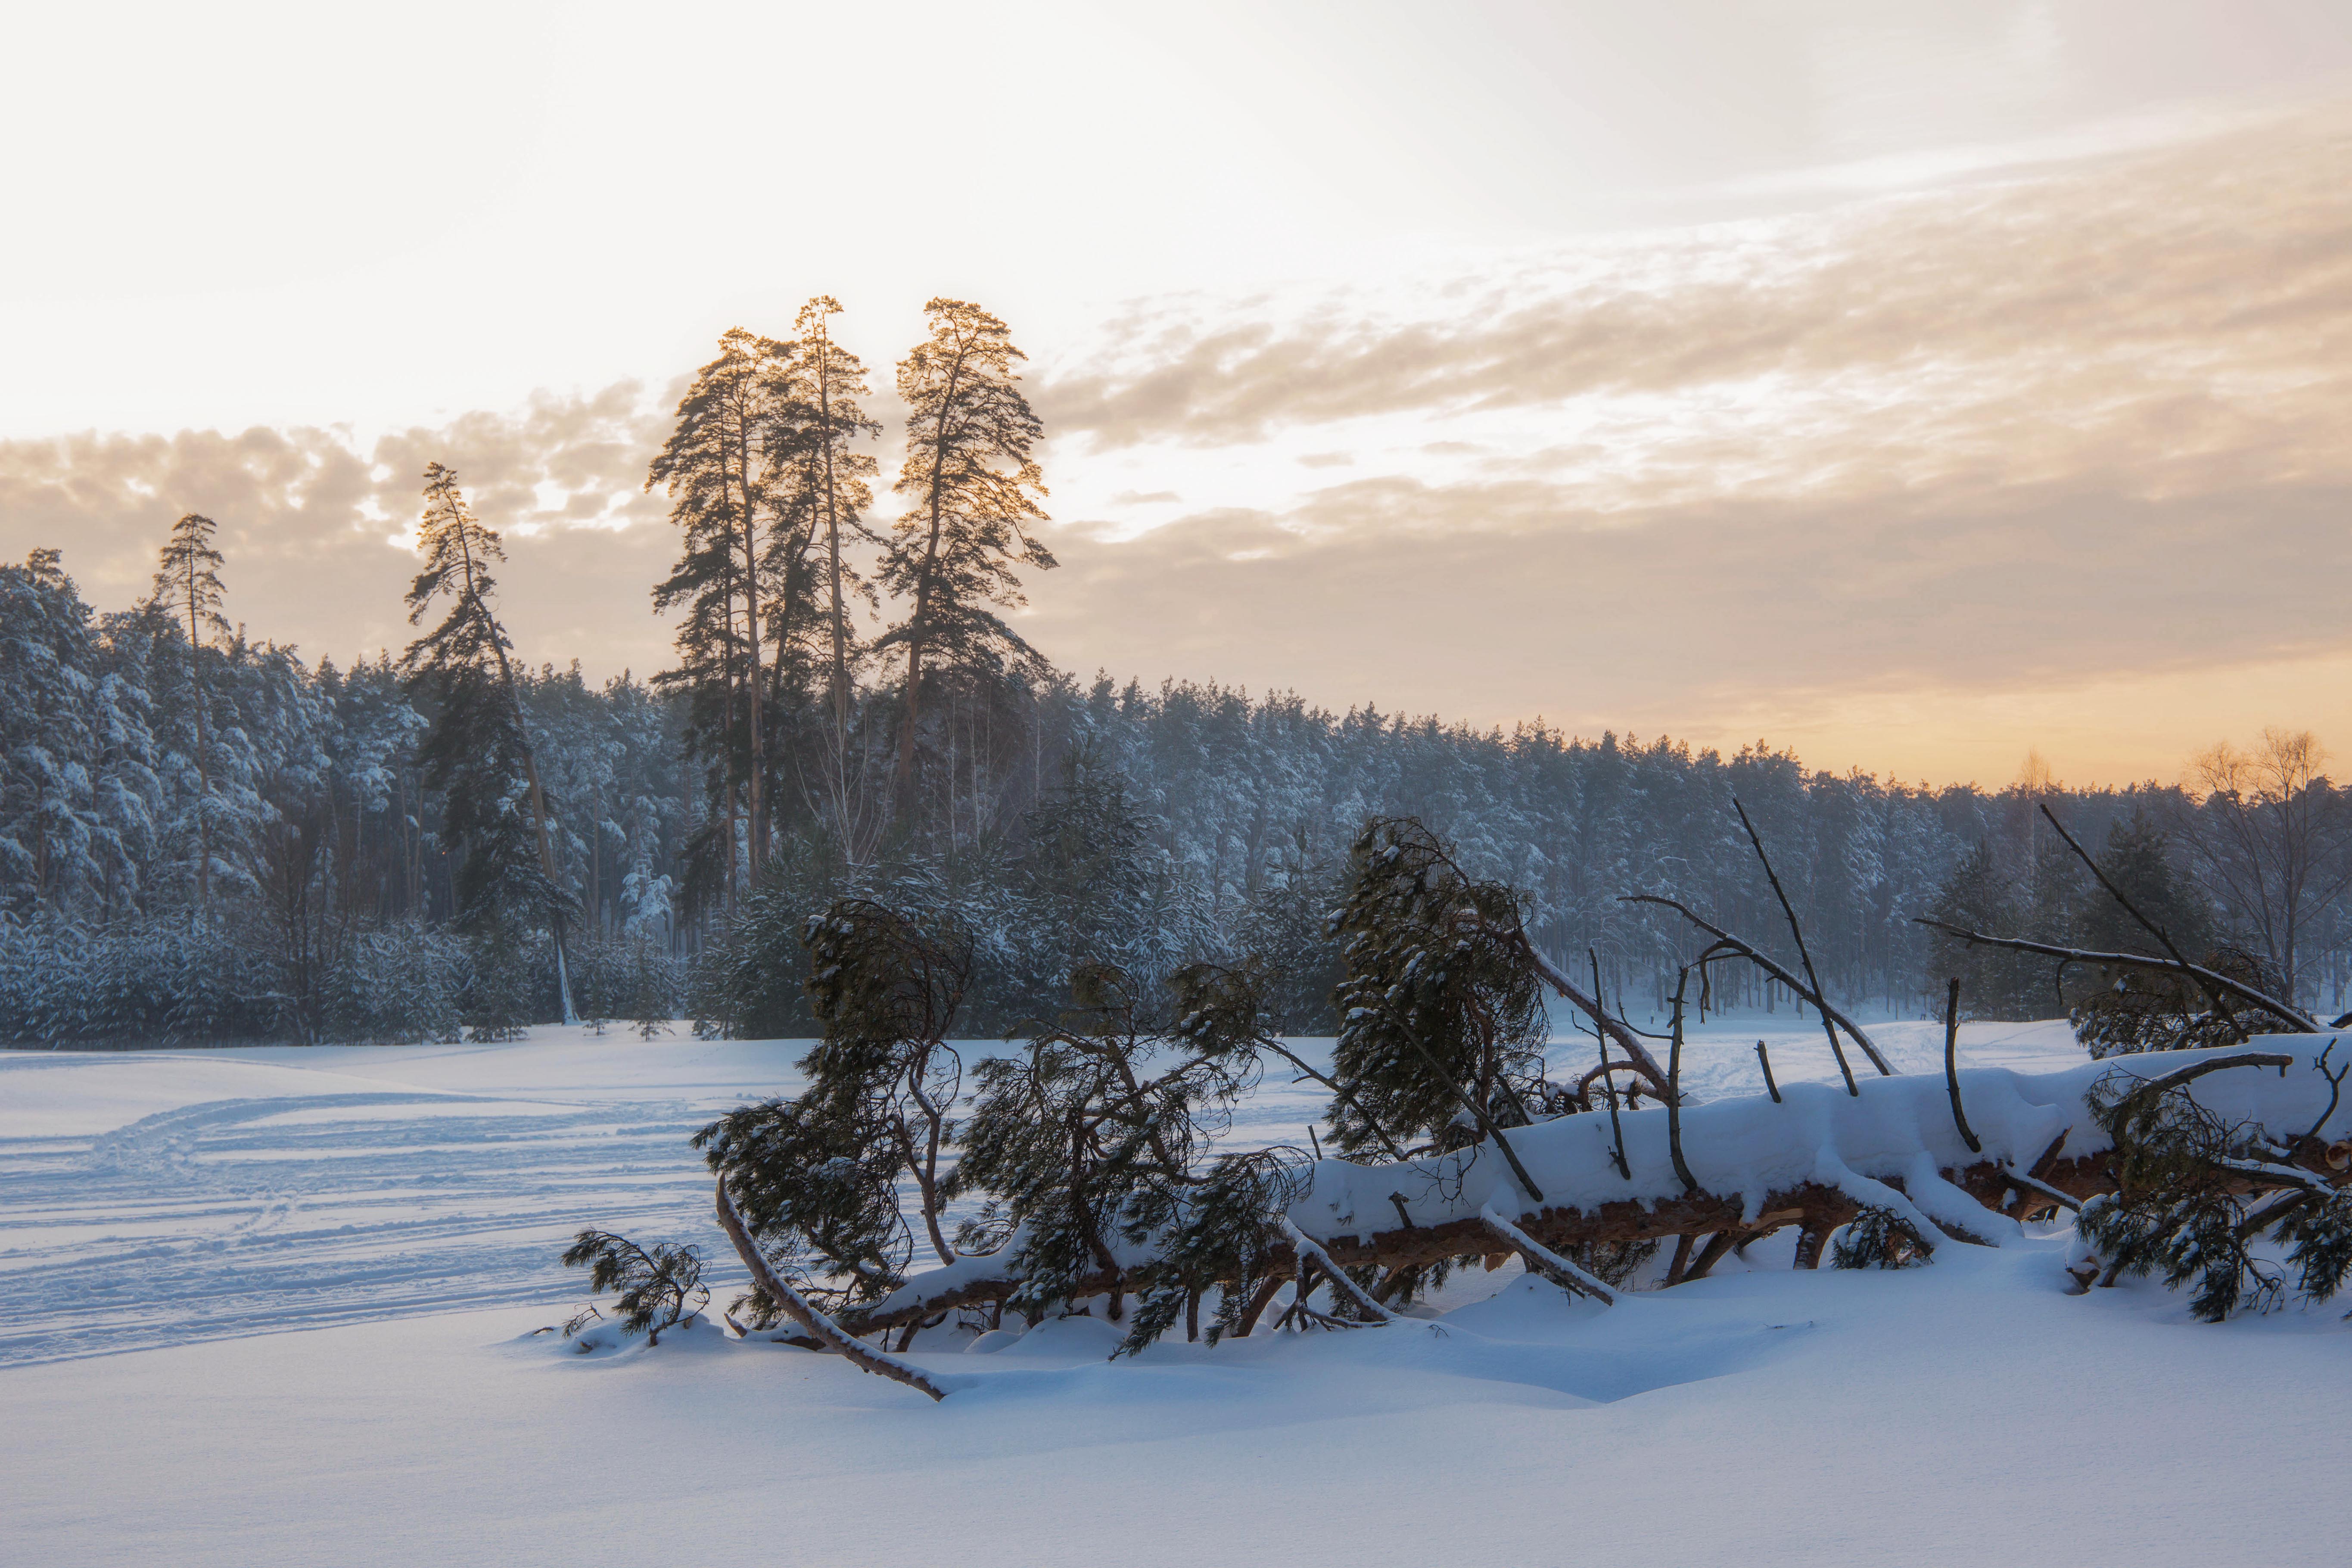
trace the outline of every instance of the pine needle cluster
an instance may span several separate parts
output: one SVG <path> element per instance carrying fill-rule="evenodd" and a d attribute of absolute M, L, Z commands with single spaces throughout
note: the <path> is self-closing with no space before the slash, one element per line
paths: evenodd
<path fill-rule="evenodd" d="M 698 1249 L 690 1245 L 657 1244 L 648 1250 L 617 1233 L 591 1228 L 582 1230 L 562 1257 L 564 1266 L 589 1268 L 591 1295 L 619 1291 L 614 1306 L 624 1334 L 646 1333 L 649 1344 L 657 1344 L 660 1332 L 686 1320 L 708 1302 L 709 1291 L 701 1283 L 702 1266 Z M 563 1325 L 568 1339 L 602 1314 L 591 1304 Z"/>

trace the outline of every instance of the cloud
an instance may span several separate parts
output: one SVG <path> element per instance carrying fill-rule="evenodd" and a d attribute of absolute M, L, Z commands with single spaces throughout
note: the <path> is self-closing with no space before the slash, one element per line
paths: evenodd
<path fill-rule="evenodd" d="M 541 396 L 519 414 L 468 413 L 442 426 L 386 432 L 362 450 L 346 431 L 312 427 L 150 435 L 91 434 L 0 443 L 0 553 L 17 558 L 37 546 L 57 546 L 93 604 L 119 608 L 148 591 L 158 549 L 179 513 L 199 510 L 220 523 L 229 613 L 253 634 L 341 661 L 404 645 L 411 636 L 401 600 L 415 564 L 411 550 L 423 466 L 436 459 L 456 468 L 478 516 L 502 532 L 511 560 L 502 581 L 503 608 L 525 658 L 563 661 L 579 655 L 605 673 L 629 664 L 644 673 L 666 655 L 667 635 L 649 615 L 646 595 L 673 547 L 663 497 L 641 493 L 646 464 L 665 423 L 638 384 L 625 382 L 584 396 Z"/>
<path fill-rule="evenodd" d="M 1826 756 L 1885 766 L 1898 752 L 1947 777 L 2004 771 L 2028 743 L 2081 747 L 2107 778 L 2156 774 L 2221 727 L 2352 721 L 2352 703 L 2311 673 L 2352 661 L 2336 593 L 2352 549 L 2352 106 L 2342 104 L 2019 180 L 1869 203 L 1822 216 L 1732 226 L 1482 265 L 1396 299 L 1365 289 L 1219 310 L 1192 300 L 1134 312 L 1050 387 L 1048 406 L 1072 448 L 1141 467 L 1217 464 L 1236 475 L 1214 505 L 1120 542 L 1056 542 L 1072 578 L 1040 593 L 1035 639 L 1080 664 L 1149 675 L 1167 668 L 1487 722 L 1545 715 L 1575 730 L 1632 725 L 1718 740 L 1804 732 Z M 1284 480 L 1283 468 L 1352 452 L 1358 471 L 1343 482 Z"/>
<path fill-rule="evenodd" d="M 1399 416 L 1432 416 L 1650 398 L 1659 412 L 1727 386 L 1793 390 L 1795 407 L 1844 391 L 1861 401 L 1901 405 L 1900 416 L 2029 401 L 2040 415 L 2116 426 L 2168 404 L 2196 418 L 2206 402 L 2262 420 L 2282 463 L 2334 462 L 2352 352 L 2352 112 L 2340 104 L 2191 142 L 2032 179 L 1871 202 L 1821 216 L 1718 226 L 1473 267 L 1386 295 L 1360 290 L 1224 309 L 1190 300 L 1129 313 L 1094 353 L 1069 359 L 1042 399 L 1053 428 L 1106 449 L 1148 443 L 1216 445 L 1263 440 L 1286 428 Z"/>
<path fill-rule="evenodd" d="M 1294 689 L 1318 702 L 1699 737 L 1801 739 L 1814 760 L 2000 779 L 2030 743 L 2084 777 L 2158 774 L 2221 730 L 2280 721 L 2352 730 L 2352 638 L 2335 600 L 2352 552 L 2352 105 L 2336 105 L 2165 147 L 1816 215 L 1481 258 L 1397 289 L 1139 301 L 1033 387 L 1052 435 L 1045 465 L 1067 521 L 1049 531 L 1063 569 L 1033 579 L 1023 632 L 1066 666 Z M 625 384 L 371 437 L 316 427 L 0 442 L 0 554 L 58 543 L 97 602 L 121 605 L 143 590 L 171 518 L 193 507 L 222 521 L 235 616 L 316 656 L 400 647 L 417 473 L 428 458 L 452 462 L 514 556 L 501 585 L 526 657 L 583 659 L 593 675 L 666 663 L 668 632 L 646 602 L 676 548 L 663 499 L 639 488 L 673 399 Z"/>
<path fill-rule="evenodd" d="M 1024 632 L 1077 668 L 1152 677 L 1169 672 L 1300 692 L 1311 700 L 1505 724 L 1539 715 L 1573 731 L 1666 731 L 1708 743 L 1804 737 L 1815 763 L 2000 781 L 2029 743 L 2068 760 L 2077 777 L 2133 778 L 2160 773 L 2224 728 L 2345 721 L 2352 703 L 2276 708 L 2260 679 L 2236 686 L 2237 716 L 2174 702 L 2173 691 L 2218 672 L 2352 655 L 2335 601 L 2352 558 L 2344 488 L 2275 488 L 2257 497 L 2143 499 L 2063 484 L 1988 497 L 1956 487 L 1880 492 L 1828 504 L 1775 500 L 1697 504 L 1649 514 L 1640 529 L 1595 526 L 1536 481 L 1430 487 L 1393 479 L 1336 486 L 1293 513 L 1205 512 L 1125 542 L 1055 538 L 1063 570 L 1039 585 Z M 2062 698 L 2101 689 L 2070 710 Z M 1906 712 L 1906 734 L 1883 715 Z"/>

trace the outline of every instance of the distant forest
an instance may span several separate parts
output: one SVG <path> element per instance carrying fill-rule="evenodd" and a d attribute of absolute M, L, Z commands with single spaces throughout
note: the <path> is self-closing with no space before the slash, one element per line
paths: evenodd
<path fill-rule="evenodd" d="M 2039 809 L 2044 806 L 2183 942 L 2249 967 L 2296 999 L 2343 1008 L 2352 810 L 2310 737 L 2278 732 L 2189 761 L 2190 788 L 2069 789 L 2032 774 L 1999 793 L 1815 773 L 1760 742 L 1730 757 L 1658 738 L 1575 738 L 1533 724 L 1501 731 L 1171 680 L 1154 689 L 1058 671 L 1001 616 L 1055 562 L 1030 530 L 1043 518 L 1039 438 L 1004 323 L 967 302 L 933 300 L 929 335 L 896 368 L 906 420 L 896 520 L 875 527 L 865 367 L 831 340 L 832 301 L 816 300 L 784 341 L 733 331 L 694 380 L 647 481 L 671 497 L 680 555 L 652 597 L 677 624 L 677 663 L 647 681 L 517 665 L 497 609 L 500 542 L 443 466 L 426 472 L 409 648 L 341 669 L 230 630 L 223 611 L 236 579 L 207 517 L 191 512 L 160 541 L 155 592 L 127 610 L 93 610 L 53 549 L 0 567 L 0 1038 L 20 1044 L 497 1037 L 564 1016 L 747 1034 L 810 1033 L 794 942 L 803 921 L 845 894 L 921 908 L 963 934 L 974 955 L 966 1026 L 981 1033 L 1052 1011 L 1075 966 L 1102 961 L 1152 978 L 1198 958 L 1262 960 L 1278 1028 L 1329 1035 L 1338 958 L 1324 928 L 1353 838 L 1370 817 L 1417 816 L 1452 844 L 1465 872 L 1517 889 L 1536 942 L 1640 1014 L 1657 1006 L 1688 948 L 1686 928 L 1619 899 L 1662 892 L 1770 947 L 1787 929 L 1731 803 L 1745 805 L 1784 880 L 1826 987 L 1850 1005 L 1924 1012 L 1960 972 L 1978 1016 L 2046 1016 L 2077 1002 L 2043 966 L 1951 950 L 1915 917 L 2090 946 L 2138 944 Z M 1745 978 L 1716 1005 L 1789 1005 Z"/>

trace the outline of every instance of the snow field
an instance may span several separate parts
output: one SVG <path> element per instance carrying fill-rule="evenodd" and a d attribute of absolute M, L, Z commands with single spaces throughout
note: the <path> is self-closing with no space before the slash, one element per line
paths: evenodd
<path fill-rule="evenodd" d="M 816 1564 L 874 1558 L 965 1564 L 1347 1563 L 1411 1552 L 1533 1564 L 1624 1558 L 1765 1563 L 2315 1562 L 2336 1547 L 2331 1499 L 2347 1458 L 2337 1412 L 2351 1339 L 2329 1310 L 2207 1328 L 2152 1288 L 2063 1295 L 2063 1233 L 1993 1251 L 1947 1246 L 1931 1268 L 1884 1274 L 1738 1269 L 1603 1311 L 1507 1269 L 1458 1276 L 1442 1321 L 1196 1347 L 1165 1342 L 1135 1362 L 1107 1363 L 1111 1326 L 1080 1318 L 975 1344 L 942 1331 L 918 1341 L 913 1359 L 964 1385 L 940 1405 L 840 1362 L 704 1327 L 587 1353 L 530 1330 L 561 1318 L 580 1289 L 554 1255 L 582 1224 L 703 1243 L 721 1305 L 739 1273 L 709 1216 L 709 1184 L 685 1137 L 718 1109 L 789 1088 L 795 1043 L 592 1038 L 549 1029 L 512 1047 L 0 1056 L 0 1401 L 13 1442 L 0 1478 L 0 1563 L 633 1563 L 676 1556 Z M 1685 1055 L 1693 1087 L 1710 1098 L 1749 1089 L 1759 1019 L 1710 1024 Z M 1973 1065 L 2063 1068 L 2081 1061 L 2059 1026 L 1969 1026 L 1963 1053 Z M 1273 1078 L 1236 1117 L 1237 1138 L 1295 1142 L 1321 1094 Z M 1821 1036 L 1781 1016 L 1766 1035 L 1783 1084 L 1834 1079 Z M 1940 1031 L 1924 1023 L 1873 1030 L 1900 1068 L 1940 1066 Z M 1563 1069 L 1591 1047 L 1562 1040 Z"/>

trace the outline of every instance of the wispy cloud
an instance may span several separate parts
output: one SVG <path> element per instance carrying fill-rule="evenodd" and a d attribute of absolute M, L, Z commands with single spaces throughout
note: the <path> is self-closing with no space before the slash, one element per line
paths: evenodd
<path fill-rule="evenodd" d="M 1065 367 L 1045 398 L 1054 428 L 1104 448 L 1181 441 L 1209 446 L 1268 439 L 1287 429 L 1404 414 L 1425 419 L 1640 398 L 1705 399 L 1711 389 L 1760 388 L 1765 405 L 1740 423 L 1759 436 L 1782 435 L 1780 407 L 1795 416 L 1804 460 L 1886 413 L 1948 447 L 1948 424 L 1982 425 L 1992 437 L 2016 413 L 2089 423 L 2110 453 L 2150 423 L 2186 416 L 2200 440 L 2231 438 L 2211 423 L 2235 413 L 2265 427 L 2267 448 L 2293 462 L 2340 446 L 2328 431 L 2352 366 L 2352 115 L 2336 107 L 2142 155 L 2026 181 L 1888 199 L 1823 217 L 1737 225 L 1493 264 L 1403 290 L 1223 306 L 1191 300 L 1132 313 L 1090 360 Z M 1804 428 L 1816 410 L 1841 416 L 1844 428 Z"/>

